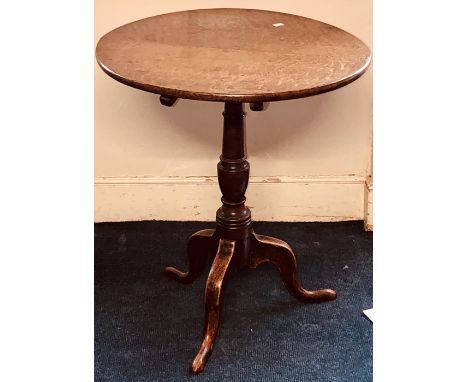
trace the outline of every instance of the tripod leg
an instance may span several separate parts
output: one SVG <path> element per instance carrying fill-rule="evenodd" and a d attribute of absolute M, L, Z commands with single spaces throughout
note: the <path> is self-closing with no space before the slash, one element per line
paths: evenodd
<path fill-rule="evenodd" d="M 255 268 L 262 263 L 268 261 L 273 263 L 279 270 L 284 283 L 292 295 L 302 302 L 313 303 L 317 303 L 329 301 L 336 299 L 336 292 L 330 289 L 324 289 L 312 291 L 308 291 L 301 286 L 298 280 L 296 258 L 290 246 L 283 241 L 268 236 L 258 235 L 253 233 L 253 250 L 250 267 Z"/>
<path fill-rule="evenodd" d="M 192 283 L 202 273 L 207 261 L 214 253 L 216 249 L 215 245 L 214 230 L 212 229 L 205 229 L 197 232 L 190 237 L 187 247 L 187 253 L 189 265 L 189 269 L 188 272 L 183 272 L 173 267 L 167 267 L 165 270 L 166 275 L 182 283 L 187 284 Z"/>
<path fill-rule="evenodd" d="M 202 372 L 211 353 L 218 331 L 219 325 L 223 285 L 224 279 L 234 253 L 235 241 L 220 239 L 217 253 L 213 262 L 206 286 L 205 295 L 205 323 L 203 340 L 199 351 L 192 363 L 192 372 L 197 373 Z"/>

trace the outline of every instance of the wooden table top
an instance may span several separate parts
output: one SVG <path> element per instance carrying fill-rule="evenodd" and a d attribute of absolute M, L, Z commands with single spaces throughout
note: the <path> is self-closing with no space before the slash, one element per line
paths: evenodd
<path fill-rule="evenodd" d="M 299 16 L 269 11 L 241 9 L 203 9 L 164 14 L 126 24 L 108 33 L 99 40 L 96 50 L 97 60 L 102 69 L 113 78 L 127 85 L 147 91 L 173 97 L 212 101 L 265 102 L 305 97 L 336 89 L 357 79 L 364 73 L 370 62 L 370 51 L 364 43 L 349 33 L 325 23 Z"/>

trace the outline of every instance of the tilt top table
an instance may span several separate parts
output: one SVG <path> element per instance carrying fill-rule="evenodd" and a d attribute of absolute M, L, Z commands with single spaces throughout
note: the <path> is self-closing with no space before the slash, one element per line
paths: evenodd
<path fill-rule="evenodd" d="M 220 102 L 225 102 L 222 153 L 217 167 L 222 205 L 216 213 L 216 228 L 199 231 L 191 236 L 187 246 L 189 270 L 185 273 L 171 267 L 165 269 L 167 275 L 183 283 L 191 283 L 201 274 L 208 260 L 212 263 L 205 290 L 205 323 L 202 344 L 190 368 L 195 374 L 203 371 L 214 344 L 219 326 L 223 287 L 227 273 L 246 268 L 256 268 L 260 263 L 271 262 L 276 265 L 286 286 L 292 295 L 304 302 L 316 303 L 334 300 L 337 293 L 330 289 L 311 291 L 305 290 L 298 281 L 296 259 L 290 245 L 278 239 L 257 234 L 252 230 L 251 212 L 244 202 L 249 178 L 249 164 L 246 159 L 244 103 L 248 103 L 253 111 L 264 111 L 266 102 L 306 97 L 333 90 L 351 83 L 364 73 L 370 62 L 370 51 L 363 42 L 345 31 L 315 20 L 283 13 L 246 9 L 202 9 L 165 14 L 144 19 L 117 28 L 101 38 L 96 49 L 96 57 L 101 68 L 114 79 L 132 87 L 160 95 L 160 102 L 166 106 L 173 106 L 178 98 Z"/>

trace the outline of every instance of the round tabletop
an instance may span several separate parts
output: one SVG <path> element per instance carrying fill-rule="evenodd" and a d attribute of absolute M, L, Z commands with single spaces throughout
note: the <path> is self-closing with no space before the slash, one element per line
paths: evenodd
<path fill-rule="evenodd" d="M 265 102 L 305 97 L 333 90 L 346 85 L 360 77 L 364 73 L 370 62 L 370 51 L 364 43 L 354 36 L 338 28 L 316 20 L 284 13 L 249 9 L 201 9 L 164 14 L 129 23 L 108 33 L 99 40 L 96 50 L 97 60 L 102 69 L 113 78 L 127 85 L 150 92 L 173 97 L 212 101 Z"/>

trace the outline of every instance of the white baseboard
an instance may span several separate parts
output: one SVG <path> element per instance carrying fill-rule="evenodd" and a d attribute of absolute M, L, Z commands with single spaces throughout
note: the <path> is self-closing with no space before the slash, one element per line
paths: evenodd
<path fill-rule="evenodd" d="M 220 199 L 221 195 L 216 178 L 212 176 L 190 177 L 101 177 L 95 178 L 95 222 L 156 220 L 189 221 L 213 221 L 217 210 L 221 204 Z M 251 209 L 253 219 L 259 221 L 291 221 L 289 222 L 363 220 L 365 216 L 365 176 L 345 175 L 344 176 L 272 177 L 250 177 L 246 203 Z"/>
<path fill-rule="evenodd" d="M 369 176 L 365 184 L 365 203 L 364 207 L 365 211 L 364 218 L 365 225 L 365 229 L 369 231 L 373 231 L 373 181 L 371 176 Z"/>

